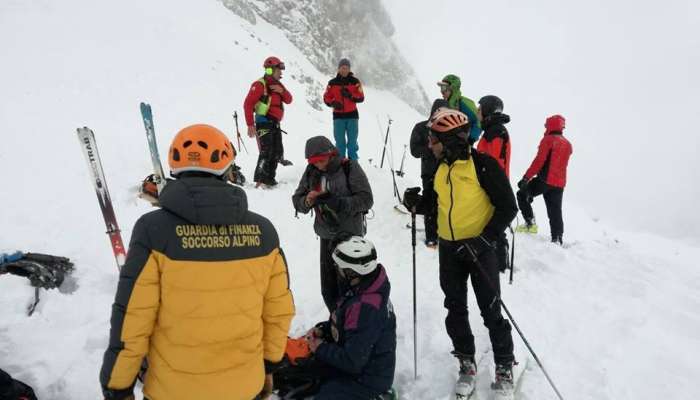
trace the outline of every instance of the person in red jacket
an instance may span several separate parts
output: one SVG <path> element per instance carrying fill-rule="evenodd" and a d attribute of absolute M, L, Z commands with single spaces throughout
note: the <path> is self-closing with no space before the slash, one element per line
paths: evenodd
<path fill-rule="evenodd" d="M 364 95 L 361 83 L 353 74 L 350 69 L 351 65 L 348 59 L 344 58 L 339 61 L 337 76 L 329 81 L 324 96 L 324 103 L 328 106 L 333 108 L 334 132 L 335 144 L 341 158 L 347 157 L 352 160 L 358 160 L 358 122 L 359 116 L 356 104 L 364 101 Z"/>
<path fill-rule="evenodd" d="M 278 57 L 269 57 L 264 61 L 265 75 L 261 78 L 253 82 L 244 102 L 244 111 L 249 137 L 257 137 L 259 152 L 259 156 L 254 175 L 256 187 L 263 185 L 270 187 L 278 184 L 275 179 L 278 163 L 284 163 L 283 154 L 282 132 L 280 126 L 284 113 L 284 104 L 292 103 L 292 95 L 280 81 L 285 65 Z"/>
<path fill-rule="evenodd" d="M 543 194 L 547 210 L 550 226 L 552 242 L 563 244 L 563 234 L 562 201 L 564 188 L 566 184 L 566 174 L 569 159 L 572 153 L 572 144 L 562 135 L 565 127 L 565 118 L 560 115 L 554 115 L 546 119 L 545 126 L 546 130 L 543 138 L 540 142 L 537 155 L 521 180 L 518 184 L 519 190 L 517 194 L 518 204 L 526 223 L 516 228 L 520 232 L 537 233 L 537 227 L 531 205 L 534 197 Z"/>
<path fill-rule="evenodd" d="M 477 147 L 477 151 L 487 154 L 496 160 L 505 173 L 509 178 L 509 170 L 511 149 L 511 145 L 508 131 L 505 125 L 511 121 L 509 115 L 503 113 L 504 106 L 503 102 L 499 97 L 492 95 L 488 95 L 481 98 L 478 103 L 477 115 L 481 122 L 481 127 L 484 132 L 479 141 Z M 504 272 L 510 267 L 509 262 L 509 244 L 505 231 L 499 235 L 496 242 L 497 246 L 496 250 L 498 261 L 499 271 Z"/>

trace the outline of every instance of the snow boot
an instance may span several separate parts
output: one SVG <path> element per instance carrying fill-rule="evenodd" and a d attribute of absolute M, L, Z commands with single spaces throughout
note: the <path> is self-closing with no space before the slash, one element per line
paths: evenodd
<path fill-rule="evenodd" d="M 563 246 L 563 240 L 562 235 L 554 235 L 556 236 L 552 236 L 551 242 L 554 243 L 558 244 Z"/>
<path fill-rule="evenodd" d="M 467 400 L 471 395 L 475 389 L 476 381 L 477 367 L 474 361 L 474 357 L 453 352 L 454 355 L 458 358 L 460 366 L 458 381 L 455 384 L 455 396 L 456 400 Z"/>
<path fill-rule="evenodd" d="M 530 221 L 525 221 L 525 224 L 519 225 L 516 228 L 516 232 L 523 233 L 537 234 L 538 232 L 538 227 L 535 220 L 534 219 Z"/>
<path fill-rule="evenodd" d="M 494 393 L 494 400 L 514 400 L 514 388 L 512 367 L 512 363 L 505 363 L 503 364 L 497 364 L 495 370 L 495 382 L 491 386 Z"/>

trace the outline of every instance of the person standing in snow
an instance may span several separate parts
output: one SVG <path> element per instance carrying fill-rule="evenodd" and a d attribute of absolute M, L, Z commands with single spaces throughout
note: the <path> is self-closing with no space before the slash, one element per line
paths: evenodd
<path fill-rule="evenodd" d="M 278 57 L 268 57 L 264 62 L 265 75 L 253 83 L 244 102 L 244 112 L 248 136 L 257 138 L 259 149 L 259 156 L 254 175 L 255 186 L 274 187 L 277 183 L 275 178 L 278 163 L 288 164 L 284 157 L 284 152 L 282 138 L 282 133 L 280 125 L 284 115 L 284 104 L 292 103 L 292 95 L 280 81 L 285 67 L 284 63 Z"/>
<path fill-rule="evenodd" d="M 248 210 L 245 191 L 228 183 L 225 177 L 234 161 L 233 148 L 227 137 L 215 127 L 199 124 L 184 128 L 175 137 L 169 150 L 169 165 L 174 179 L 167 184 L 159 197 L 161 209 L 143 215 L 135 224 L 125 264 L 121 269 L 115 301 L 112 310 L 109 344 L 104 356 L 100 377 L 104 398 L 108 400 L 133 399 L 133 389 L 143 364 L 147 366 L 143 379 L 145 397 L 151 400 L 234 399 L 268 398 L 272 389 L 272 373 L 283 357 L 290 323 L 295 313 L 285 258 L 274 226 L 264 217 Z"/>
<path fill-rule="evenodd" d="M 396 319 L 390 299 L 390 284 L 386 269 L 377 262 L 377 253 L 374 246 L 370 241 L 358 236 L 353 236 L 337 245 L 332 253 L 332 259 L 342 284 L 345 288 L 329 318 L 318 324 L 303 337 L 289 340 L 285 367 L 280 368 L 274 375 L 276 387 L 280 389 L 280 396 L 307 384 L 305 393 L 297 393 L 294 398 L 306 398 L 313 395 L 314 400 L 395 399 L 392 387 L 396 361 Z M 291 352 L 296 347 L 304 350 Z"/>
<path fill-rule="evenodd" d="M 445 296 L 444 304 L 448 313 L 445 321 L 446 329 L 454 347 L 453 353 L 459 360 L 459 376 L 455 390 L 457 394 L 466 398 L 474 391 L 476 377 L 475 344 L 468 318 L 467 297 L 467 282 L 470 277 L 480 311 L 491 340 L 496 368 L 494 389 L 499 393 L 513 393 L 512 367 L 514 360 L 511 326 L 501 313 L 500 303 L 494 300 L 500 295 L 498 266 L 495 251 L 495 242 L 517 213 L 514 195 L 507 177 L 497 161 L 491 157 L 473 150 L 469 142 L 472 121 L 464 114 L 456 110 L 441 108 L 434 113 L 430 121 L 431 149 L 439 161 L 439 166 L 435 176 L 434 187 L 438 197 L 439 273 L 441 287 Z M 404 195 L 404 205 L 413 212 L 424 213 L 425 205 L 416 188 L 409 188 Z"/>
<path fill-rule="evenodd" d="M 572 153 L 572 144 L 562 135 L 565 128 L 565 118 L 560 115 L 553 115 L 546 119 L 544 136 L 541 140 L 538 149 L 537 155 L 518 184 L 519 189 L 517 193 L 518 205 L 525 220 L 524 224 L 517 227 L 517 232 L 537 233 L 537 227 L 534 214 L 531 205 L 533 198 L 539 195 L 543 195 L 549 220 L 551 236 L 551 241 L 563 245 L 563 231 L 562 202 L 564 189 L 566 182 L 567 170 L 569 159 Z"/>
<path fill-rule="evenodd" d="M 467 115 L 470 122 L 469 140 L 469 145 L 476 143 L 481 133 L 481 128 L 477 114 L 477 108 L 473 100 L 462 95 L 461 90 L 461 80 L 457 75 L 449 74 L 444 77 L 441 81 L 437 83 L 440 89 L 443 99 L 447 100 L 450 108 L 457 110 Z"/>
<path fill-rule="evenodd" d="M 429 146 L 429 129 L 427 126 L 429 120 L 425 120 L 417 123 L 413 128 L 410 139 L 410 150 L 413 157 L 421 159 L 421 175 L 424 201 L 426 205 L 424 216 L 425 236 L 425 245 L 429 248 L 436 248 L 438 243 L 437 228 L 437 195 L 434 191 L 434 177 L 438 166 L 438 162 Z M 431 108 L 431 115 L 440 107 L 448 108 L 447 100 L 441 99 L 436 99 Z"/>
<path fill-rule="evenodd" d="M 355 160 L 341 159 L 336 149 L 327 137 L 317 135 L 307 140 L 305 147 L 305 156 L 309 163 L 292 198 L 293 205 L 297 212 L 305 214 L 315 210 L 314 230 L 320 238 L 320 262 L 321 294 L 329 311 L 333 311 L 341 294 L 338 283 L 337 270 L 334 266 L 331 254 L 338 243 L 349 236 L 364 236 L 366 232 L 365 213 L 373 206 L 373 197 L 371 187 L 366 176 L 359 163 Z"/>
<path fill-rule="evenodd" d="M 364 101 L 364 95 L 361 83 L 351 72 L 351 63 L 346 57 L 339 61 L 338 67 L 337 76 L 329 81 L 325 92 L 323 98 L 326 105 L 333 108 L 333 121 L 335 145 L 338 150 L 339 156 L 343 158 L 347 157 L 352 160 L 358 160 L 358 122 L 359 116 L 356 104 Z"/>
<path fill-rule="evenodd" d="M 511 149 L 511 145 L 508 131 L 504 125 L 511 121 L 509 115 L 503 113 L 504 103 L 499 97 L 492 95 L 483 96 L 479 101 L 479 106 L 477 112 L 484 133 L 478 143 L 477 147 L 477 151 L 487 154 L 496 160 L 504 171 L 507 177 L 509 177 L 509 170 Z M 509 268 L 509 246 L 505 231 L 499 235 L 497 242 L 497 253 L 499 265 L 499 270 L 502 272 Z"/>

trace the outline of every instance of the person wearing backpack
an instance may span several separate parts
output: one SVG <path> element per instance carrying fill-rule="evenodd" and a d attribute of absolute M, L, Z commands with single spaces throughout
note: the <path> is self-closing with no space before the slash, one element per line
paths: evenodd
<path fill-rule="evenodd" d="M 333 120 L 335 144 L 341 157 L 347 157 L 353 160 L 358 160 L 358 123 L 359 115 L 356 104 L 364 102 L 364 94 L 361 83 L 353 74 L 350 69 L 351 67 L 350 61 L 346 58 L 342 58 L 339 63 L 337 76 L 329 81 L 323 97 L 324 103 L 328 106 L 333 108 Z"/>
<path fill-rule="evenodd" d="M 510 116 L 503 113 L 504 103 L 499 97 L 492 95 L 488 95 L 481 98 L 478 103 L 479 105 L 477 112 L 483 130 L 483 134 L 477 145 L 477 151 L 487 154 L 496 160 L 505 173 L 509 178 L 509 172 L 511 148 L 511 144 L 508 131 L 504 124 L 510 123 Z M 505 231 L 502 232 L 497 241 L 497 253 L 500 271 L 505 272 L 509 267 L 509 245 Z"/>
<path fill-rule="evenodd" d="M 508 179 L 496 160 L 485 154 L 473 150 L 469 143 L 469 134 L 472 121 L 465 114 L 452 109 L 440 108 L 432 116 L 430 122 L 430 146 L 439 163 L 434 182 L 434 189 L 438 197 L 439 275 L 441 289 L 445 296 L 444 305 L 447 310 L 445 326 L 453 345 L 453 353 L 459 362 L 459 374 L 454 393 L 466 399 L 474 390 L 476 382 L 475 342 L 468 318 L 467 295 L 467 283 L 470 279 L 484 324 L 488 328 L 495 364 L 495 382 L 492 386 L 498 398 L 508 398 L 514 391 L 512 369 L 514 361 L 513 346 L 510 323 L 502 316 L 500 303 L 495 300 L 501 295 L 495 242 L 517 213 L 515 198 Z M 413 212 L 423 213 L 426 207 L 418 188 L 408 188 L 404 195 L 404 206 Z"/>
<path fill-rule="evenodd" d="M 278 163 L 283 162 L 284 151 L 282 139 L 282 131 L 280 125 L 284 115 L 284 104 L 292 103 L 292 95 L 280 81 L 285 67 L 284 63 L 277 57 L 268 57 L 264 62 L 265 76 L 253 82 L 244 102 L 244 111 L 248 136 L 257 138 L 259 149 L 259 156 L 253 179 L 257 187 L 274 187 L 277 183 L 275 178 Z"/>
<path fill-rule="evenodd" d="M 307 214 L 313 209 L 315 213 L 314 230 L 320 238 L 320 263 L 321 293 L 328 310 L 332 312 L 335 308 L 338 299 L 341 294 L 338 281 L 337 271 L 331 257 L 332 251 L 338 243 L 349 236 L 364 236 L 366 232 L 365 214 L 373 205 L 373 197 L 371 187 L 366 176 L 359 163 L 355 160 L 344 159 L 339 156 L 337 150 L 328 138 L 321 136 L 316 136 L 307 140 L 305 147 L 305 156 L 309 164 L 304 172 L 292 197 L 293 206 L 298 213 Z"/>
<path fill-rule="evenodd" d="M 553 115 L 546 119 L 544 136 L 541 140 L 538 149 L 537 155 L 523 177 L 518 184 L 519 189 L 517 193 L 518 205 L 525 220 L 524 224 L 517 227 L 517 232 L 537 233 L 537 227 L 534 214 L 531 205 L 533 198 L 543 194 L 550 226 L 551 239 L 553 243 L 563 244 L 563 231 L 562 202 L 564 189 L 566 182 L 568 163 L 573 150 L 571 143 L 562 135 L 565 128 L 565 118 L 560 115 Z"/>

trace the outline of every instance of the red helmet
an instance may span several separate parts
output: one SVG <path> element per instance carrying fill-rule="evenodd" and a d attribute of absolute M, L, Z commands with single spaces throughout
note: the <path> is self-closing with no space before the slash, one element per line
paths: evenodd
<path fill-rule="evenodd" d="M 556 131 L 562 132 L 565 127 L 565 118 L 559 114 L 548 117 L 546 120 L 545 125 L 547 132 Z"/>
<path fill-rule="evenodd" d="M 264 68 L 270 68 L 279 67 L 284 70 L 284 64 L 279 58 L 272 56 L 267 58 L 266 58 L 263 65 Z"/>

